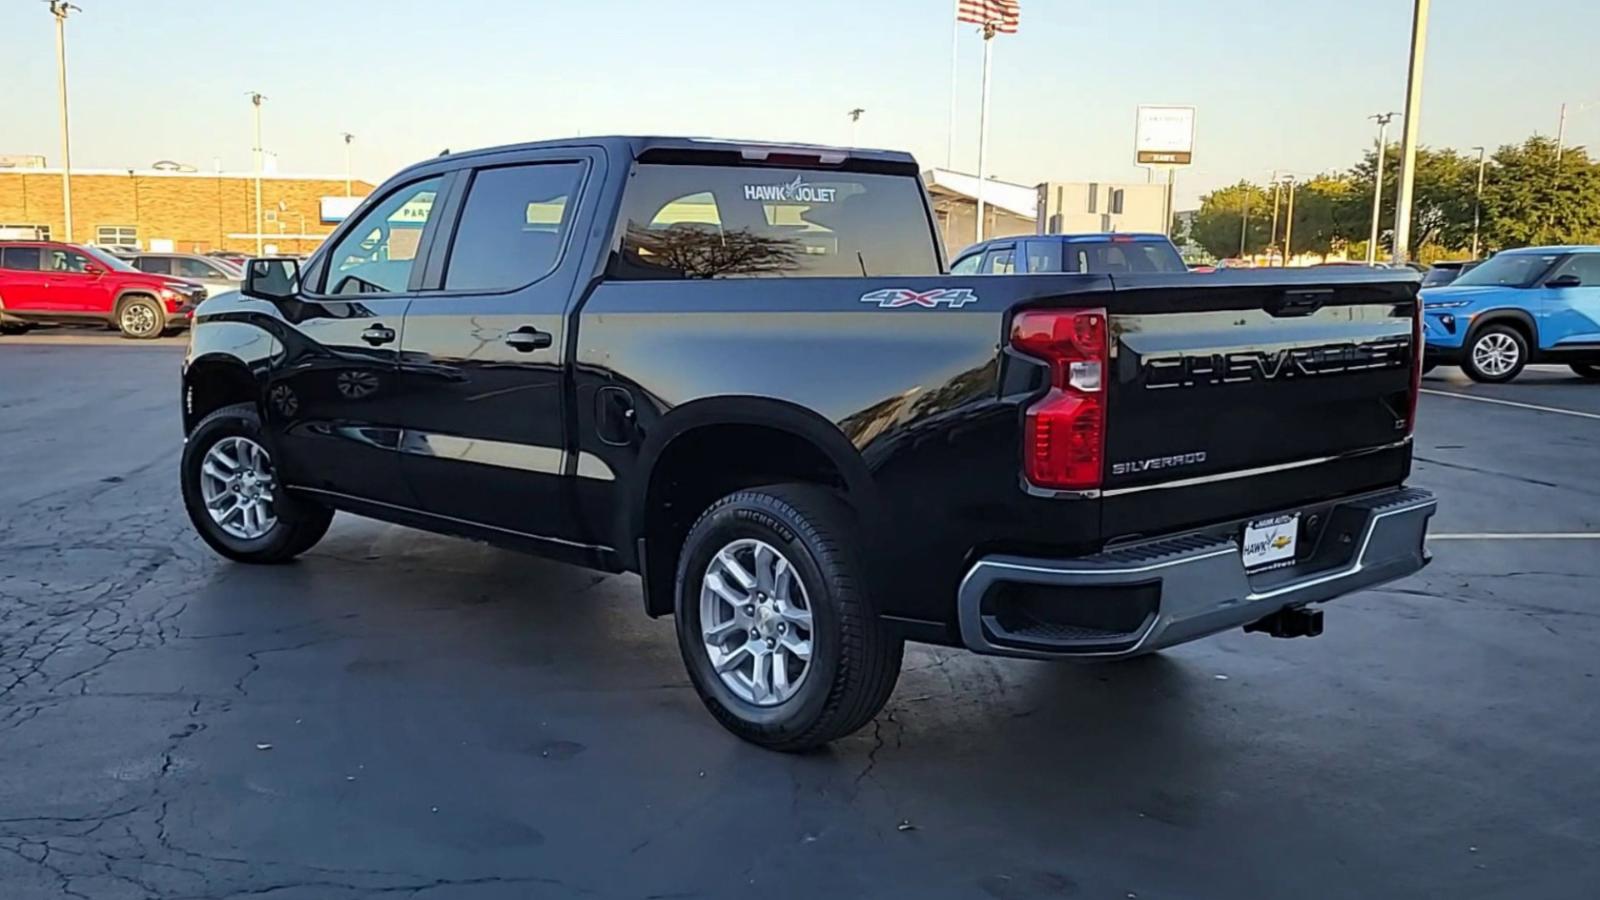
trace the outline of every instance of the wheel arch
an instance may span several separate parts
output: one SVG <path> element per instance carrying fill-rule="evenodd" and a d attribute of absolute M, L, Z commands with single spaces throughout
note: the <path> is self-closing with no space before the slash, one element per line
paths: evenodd
<path fill-rule="evenodd" d="M 1514 328 L 1520 332 L 1527 343 L 1530 357 L 1538 355 L 1540 351 L 1538 326 L 1535 317 L 1526 310 L 1514 308 L 1497 308 L 1482 312 L 1474 316 L 1471 327 L 1463 343 L 1463 349 L 1470 353 L 1470 346 L 1484 328 L 1494 325 L 1506 325 Z"/>
<path fill-rule="evenodd" d="M 799 405 L 770 398 L 739 396 L 701 399 L 672 410 L 652 429 L 640 449 L 639 471 L 645 475 L 636 481 L 628 498 L 627 537 L 644 584 L 646 613 L 656 617 L 673 611 L 673 583 L 682 539 L 702 510 L 717 498 L 738 489 L 782 481 L 824 484 L 837 490 L 863 519 L 874 515 L 877 508 L 872 478 L 858 451 L 832 422 Z"/>
<path fill-rule="evenodd" d="M 249 366 L 240 357 L 218 352 L 198 356 L 186 364 L 182 377 L 182 414 L 184 435 L 189 435 L 197 424 L 214 410 L 238 403 L 250 403 L 264 416 L 261 403 L 261 386 Z"/>

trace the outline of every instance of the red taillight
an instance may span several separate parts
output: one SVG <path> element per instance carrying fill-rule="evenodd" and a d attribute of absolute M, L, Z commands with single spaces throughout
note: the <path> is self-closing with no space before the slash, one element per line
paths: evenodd
<path fill-rule="evenodd" d="M 1415 304 L 1412 330 L 1413 344 L 1413 369 L 1410 387 L 1410 404 L 1406 424 L 1406 433 L 1410 436 L 1414 431 L 1420 397 L 1420 385 L 1424 366 L 1425 344 L 1423 329 L 1423 304 L 1419 297 Z"/>
<path fill-rule="evenodd" d="M 1086 490 L 1098 488 L 1102 483 L 1106 414 L 1104 379 L 1109 357 L 1106 313 L 1102 310 L 1023 311 L 1012 321 L 1011 344 L 1019 352 L 1050 364 L 1050 391 L 1026 410 L 1024 434 L 1024 474 L 1032 485 L 1051 489 Z"/>

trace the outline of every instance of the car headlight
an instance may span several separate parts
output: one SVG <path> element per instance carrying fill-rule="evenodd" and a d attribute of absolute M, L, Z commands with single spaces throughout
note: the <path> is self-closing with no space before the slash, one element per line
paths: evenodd
<path fill-rule="evenodd" d="M 181 295 L 172 289 L 163 287 L 159 290 L 159 294 L 162 299 L 170 301 L 176 301 L 181 299 Z"/>
<path fill-rule="evenodd" d="M 1463 307 L 1469 305 L 1471 301 L 1467 300 L 1459 300 L 1455 301 L 1444 301 L 1428 302 L 1424 303 L 1424 309 L 1428 310 L 1443 309 L 1450 309 Z"/>

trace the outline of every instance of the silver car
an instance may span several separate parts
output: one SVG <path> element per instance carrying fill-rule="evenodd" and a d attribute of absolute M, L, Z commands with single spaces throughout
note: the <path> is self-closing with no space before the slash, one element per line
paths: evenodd
<path fill-rule="evenodd" d="M 200 283 L 205 287 L 208 297 L 224 292 L 238 290 L 243 280 L 243 271 L 226 260 L 197 254 L 144 252 L 127 258 L 129 263 L 139 270 L 152 274 L 169 275 Z"/>

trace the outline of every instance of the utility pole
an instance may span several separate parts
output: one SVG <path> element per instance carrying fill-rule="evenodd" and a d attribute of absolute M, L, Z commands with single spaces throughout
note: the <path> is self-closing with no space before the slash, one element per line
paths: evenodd
<path fill-rule="evenodd" d="M 262 235 L 264 224 L 262 202 L 262 183 L 263 151 L 261 137 L 261 106 L 266 97 L 259 92 L 249 91 L 248 95 L 254 108 L 254 142 L 253 151 L 254 173 L 255 230 L 255 255 L 259 258 L 263 253 Z"/>
<path fill-rule="evenodd" d="M 1386 129 L 1396 113 L 1389 112 L 1374 115 L 1369 117 L 1378 123 L 1378 130 L 1374 194 L 1370 233 L 1366 256 L 1366 264 L 1372 267 L 1376 262 L 1376 253 L 1379 234 L 1380 214 L 1384 171 L 1386 159 Z"/>
<path fill-rule="evenodd" d="M 1557 137 L 1556 161 L 1558 172 L 1564 149 L 1564 139 L 1566 127 L 1568 107 L 1567 103 L 1563 102 L 1560 107 Z"/>
<path fill-rule="evenodd" d="M 984 26 L 983 37 L 983 62 L 981 92 L 980 127 L 977 168 L 978 172 L 978 182 L 976 196 L 976 240 L 981 242 L 985 236 L 985 227 L 986 205 L 985 201 L 986 157 L 988 134 L 988 112 L 990 96 L 990 80 L 992 68 L 992 47 L 997 28 L 992 23 Z"/>
<path fill-rule="evenodd" d="M 1270 254 L 1277 246 L 1277 242 L 1279 215 L 1279 206 L 1281 194 L 1281 185 L 1277 170 L 1274 169 L 1272 178 L 1273 184 L 1273 208 L 1272 227 L 1267 249 L 1268 255 L 1267 263 L 1270 267 Z"/>
<path fill-rule="evenodd" d="M 1243 192 L 1239 252 L 1241 260 L 1246 256 L 1247 233 L 1248 227 L 1251 195 L 1254 191 L 1248 183 L 1242 183 Z"/>
<path fill-rule="evenodd" d="M 64 0 L 48 0 L 50 11 L 56 21 L 56 47 L 57 51 L 60 119 L 63 162 L 62 175 L 62 193 L 65 231 L 64 240 L 71 243 L 74 236 L 72 215 L 70 134 L 68 104 L 68 91 L 65 40 L 65 25 L 68 15 L 75 10 L 81 12 L 81 8 Z"/>
<path fill-rule="evenodd" d="M 1404 264 L 1409 261 L 1412 206 L 1415 184 L 1416 154 L 1419 133 L 1423 84 L 1423 74 L 1430 0 L 1414 0 L 1414 16 L 1401 154 L 1401 169 L 1397 202 L 1393 259 L 1396 264 Z"/>
<path fill-rule="evenodd" d="M 1288 267 L 1292 254 L 1292 233 L 1296 182 L 1293 175 L 1289 175 L 1286 180 L 1288 188 L 1287 193 L 1287 209 L 1285 219 L 1285 229 L 1284 248 L 1282 260 L 1282 267 Z"/>
<path fill-rule="evenodd" d="M 851 121 L 851 146 L 854 147 L 858 145 L 858 129 L 860 117 L 866 111 L 860 107 L 849 110 L 847 113 Z"/>
<path fill-rule="evenodd" d="M 1480 217 L 1481 203 L 1484 181 L 1486 148 L 1482 146 L 1473 147 L 1478 153 L 1478 170 L 1473 210 L 1473 222 L 1471 246 L 1471 257 L 1477 260 L 1479 251 Z"/>
<path fill-rule="evenodd" d="M 345 186 L 347 198 L 352 196 L 352 177 L 351 154 L 351 145 L 353 138 L 352 133 L 344 132 L 342 136 L 345 152 Z"/>

